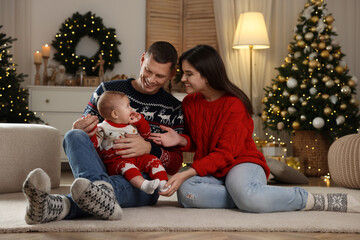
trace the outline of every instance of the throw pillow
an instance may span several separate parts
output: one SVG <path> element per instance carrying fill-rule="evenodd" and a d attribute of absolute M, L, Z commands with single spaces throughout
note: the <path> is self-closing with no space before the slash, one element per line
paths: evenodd
<path fill-rule="evenodd" d="M 266 156 L 267 165 L 269 166 L 271 173 L 274 177 L 274 180 L 279 182 L 293 184 L 307 184 L 309 181 L 307 177 L 302 173 L 298 171 L 284 163 Z"/>

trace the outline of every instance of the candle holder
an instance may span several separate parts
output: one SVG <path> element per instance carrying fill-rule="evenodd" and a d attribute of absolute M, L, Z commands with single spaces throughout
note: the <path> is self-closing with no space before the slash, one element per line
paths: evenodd
<path fill-rule="evenodd" d="M 43 85 L 47 85 L 48 81 L 47 69 L 48 67 L 48 61 L 49 57 L 47 56 L 42 56 L 44 63 L 43 79 Z"/>
<path fill-rule="evenodd" d="M 40 85 L 40 76 L 39 72 L 41 64 L 42 63 L 34 63 L 36 67 L 35 83 L 35 85 Z"/>

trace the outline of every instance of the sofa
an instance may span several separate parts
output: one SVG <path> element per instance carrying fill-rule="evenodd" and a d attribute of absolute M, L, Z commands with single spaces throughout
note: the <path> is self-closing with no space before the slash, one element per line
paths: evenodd
<path fill-rule="evenodd" d="M 22 190 L 22 185 L 28 174 L 32 170 L 36 168 L 41 168 L 49 174 L 51 181 L 51 187 L 55 188 L 59 187 L 60 183 L 61 170 L 60 151 L 62 151 L 61 144 L 61 136 L 59 130 L 50 126 L 38 124 L 4 123 L 0 123 L 0 193 L 5 193 L 18 192 Z"/>

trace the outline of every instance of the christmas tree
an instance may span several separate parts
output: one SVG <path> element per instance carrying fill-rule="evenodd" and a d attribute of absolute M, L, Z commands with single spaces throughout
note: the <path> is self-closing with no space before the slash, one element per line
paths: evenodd
<path fill-rule="evenodd" d="M 357 78 L 348 74 L 349 70 L 343 58 L 345 56 L 338 43 L 333 38 L 337 35 L 333 26 L 334 18 L 328 11 L 322 0 L 309 0 L 300 15 L 296 26 L 293 40 L 288 47 L 288 53 L 282 65 L 277 68 L 279 74 L 272 81 L 272 86 L 266 87 L 263 102 L 265 106 L 262 115 L 262 119 L 266 128 L 277 131 L 285 130 L 291 133 L 295 130 L 315 130 L 333 140 L 345 135 L 358 132 L 360 121 L 358 110 L 359 103 L 356 97 L 355 88 L 357 84 Z"/>
<path fill-rule="evenodd" d="M 28 90 L 21 87 L 19 83 L 23 82 L 26 75 L 16 73 L 16 64 L 12 63 L 12 56 L 10 53 L 11 43 L 16 40 L 10 37 L 7 37 L 6 34 L 0 32 L 0 122 L 15 123 L 28 123 L 34 121 L 41 122 L 40 118 L 37 117 L 33 112 L 29 111 L 28 106 L 27 100 L 28 96 Z M 2 27 L 0 25 L 0 30 Z"/>

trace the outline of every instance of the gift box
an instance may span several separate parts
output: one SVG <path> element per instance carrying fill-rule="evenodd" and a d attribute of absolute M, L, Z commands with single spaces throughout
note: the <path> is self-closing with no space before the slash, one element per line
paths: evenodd
<path fill-rule="evenodd" d="M 258 150 L 261 152 L 262 151 L 262 147 L 266 145 L 268 142 L 267 140 L 259 138 L 260 137 L 254 137 L 254 141 Z"/>
<path fill-rule="evenodd" d="M 263 146 L 262 146 L 261 150 L 264 156 L 275 156 L 286 157 L 287 153 L 287 149 L 285 145 L 286 144 L 272 143 L 267 143 Z"/>

